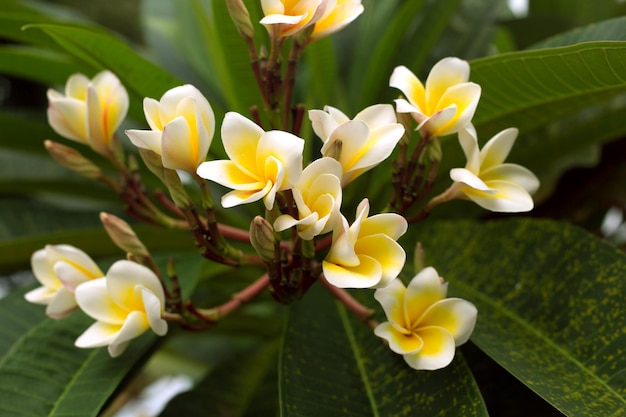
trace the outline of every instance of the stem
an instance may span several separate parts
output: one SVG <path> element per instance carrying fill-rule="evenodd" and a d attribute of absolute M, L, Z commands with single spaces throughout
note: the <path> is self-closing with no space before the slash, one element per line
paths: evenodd
<path fill-rule="evenodd" d="M 265 274 L 241 291 L 233 295 L 231 300 L 217 307 L 210 309 L 197 309 L 196 312 L 204 316 L 207 321 L 215 322 L 221 319 L 237 309 L 253 300 L 269 286 L 269 274 Z"/>
<path fill-rule="evenodd" d="M 366 307 L 351 296 L 348 292 L 329 283 L 326 279 L 323 273 L 319 275 L 319 279 L 326 289 L 354 315 L 361 321 L 363 322 L 373 329 L 379 324 L 373 317 L 375 311 Z"/>
<path fill-rule="evenodd" d="M 289 131 L 289 117 L 291 113 L 291 104 L 296 71 L 301 52 L 304 48 L 304 45 L 300 45 L 296 38 L 294 37 L 288 60 L 288 64 L 284 80 L 285 84 L 283 115 L 283 130 Z M 291 132 L 295 134 L 293 130 L 295 126 L 295 119 Z"/>

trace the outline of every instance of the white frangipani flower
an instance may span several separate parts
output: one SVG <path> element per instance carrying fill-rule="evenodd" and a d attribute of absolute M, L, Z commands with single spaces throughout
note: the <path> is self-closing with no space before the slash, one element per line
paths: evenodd
<path fill-rule="evenodd" d="M 277 192 L 293 188 L 299 180 L 302 173 L 302 154 L 304 147 L 304 140 L 288 132 L 278 131 L 265 132 L 252 121 L 235 112 L 230 112 L 225 115 L 221 130 L 222 139 L 226 153 L 230 159 L 204 162 L 197 168 L 197 174 L 201 177 L 218 183 L 233 190 L 222 197 L 222 205 L 226 208 L 263 199 L 266 209 L 272 210 Z"/>
<path fill-rule="evenodd" d="M 48 245 L 43 249 L 36 251 L 31 258 L 31 265 L 33 273 L 42 286 L 25 294 L 26 301 L 47 305 L 46 313 L 49 317 L 57 319 L 65 316 L 75 310 L 77 306 L 74 294 L 75 289 L 80 284 L 104 276 L 100 269 L 88 255 L 79 249 L 69 245 Z"/>
<path fill-rule="evenodd" d="M 470 124 L 480 98 L 481 90 L 479 85 L 468 81 L 470 69 L 468 62 L 457 58 L 449 57 L 443 59 L 433 66 L 427 78 L 425 87 L 419 80 L 408 68 L 401 66 L 395 68 L 390 79 L 390 86 L 398 89 L 407 97 L 395 100 L 397 113 L 410 113 L 419 124 L 417 129 L 429 136 L 443 136 L 457 132 Z"/>
<path fill-rule="evenodd" d="M 459 132 L 459 141 L 467 159 L 466 168 L 455 168 L 450 171 L 450 176 L 455 182 L 451 198 L 462 197 L 470 199 L 480 206 L 488 210 L 496 212 L 523 212 L 531 210 L 534 204 L 531 195 L 539 188 L 539 182 L 536 176 L 526 168 L 516 164 L 504 163 L 517 137 L 518 130 L 514 128 L 505 129 L 496 135 L 486 143 L 482 150 L 479 150 L 475 129 L 471 128 Z"/>
<path fill-rule="evenodd" d="M 145 116 L 151 130 L 127 130 L 126 134 L 134 145 L 140 148 L 147 149 L 161 156 L 163 167 L 170 169 L 179 169 L 193 174 L 201 162 L 205 161 L 215 131 L 215 119 L 213 111 L 208 101 L 197 88 L 191 85 L 183 85 L 169 90 L 161 97 L 160 101 L 150 98 L 145 98 L 143 103 Z"/>
<path fill-rule="evenodd" d="M 319 158 L 305 168 L 299 181 L 292 190 L 293 197 L 298 209 L 299 218 L 296 219 L 290 215 L 280 215 L 274 223 L 274 228 L 278 231 L 282 231 L 293 226 L 297 226 L 299 236 L 305 240 L 312 240 L 315 236 L 332 231 L 341 215 L 340 211 L 342 196 L 341 178 L 342 174 L 342 167 L 334 158 Z"/>
<path fill-rule="evenodd" d="M 404 133 L 404 127 L 398 123 L 392 106 L 387 104 L 377 104 L 369 107 L 359 112 L 352 121 L 341 111 L 330 106 L 325 106 L 324 111 L 318 110 L 309 110 L 309 117 L 315 132 L 322 140 L 324 144 L 321 150 L 324 156 L 335 157 L 338 149 L 340 150 L 338 159 L 343 168 L 343 177 L 342 182 L 344 186 L 362 174 L 380 163 L 390 156 L 394 148 Z M 340 141 L 341 147 L 337 146 Z"/>
<path fill-rule="evenodd" d="M 65 95 L 49 88 L 47 95 L 49 103 L 47 113 L 49 125 L 60 135 L 66 138 L 89 145 L 92 149 L 103 155 L 110 155 L 112 151 L 114 134 L 126 116 L 129 105 L 128 93 L 117 77 L 111 71 L 102 71 L 91 80 L 82 74 L 75 74 L 69 77 L 65 87 Z"/>
<path fill-rule="evenodd" d="M 329 283 L 341 288 L 360 288 L 383 287 L 397 277 L 404 265 L 406 258 L 406 253 L 396 240 L 405 233 L 408 227 L 407 221 L 400 215 L 393 213 L 385 213 L 368 217 L 369 211 L 369 202 L 366 198 L 357 207 L 357 217 L 351 226 L 342 215 L 340 222 L 333 232 L 333 241 L 330 250 L 322 264 L 324 276 Z"/>
<path fill-rule="evenodd" d="M 167 331 L 167 322 L 160 317 L 164 311 L 165 298 L 163 289 L 157 276 L 148 268 L 134 262 L 123 260 L 113 264 L 104 277 L 84 283 L 76 288 L 76 299 L 81 309 L 88 315 L 98 321 L 91 326 L 76 340 L 75 345 L 82 348 L 90 348 L 108 346 L 109 353 L 113 357 L 119 356 L 126 348 L 132 338 L 136 338 L 150 328 L 159 336 L 165 335 Z"/>
<path fill-rule="evenodd" d="M 374 297 L 382 306 L 389 321 L 379 324 L 374 331 L 376 335 L 387 340 L 392 351 L 401 354 L 410 367 L 419 370 L 436 370 L 446 366 L 454 359 L 455 347 L 467 342 L 474 328 L 478 311 L 472 303 L 458 298 L 446 298 L 447 283 L 443 283 L 436 270 L 431 267 L 427 267 L 414 277 L 406 288 L 400 279 L 395 279 L 387 287 L 376 289 Z"/>
<path fill-rule="evenodd" d="M 316 22 L 323 14 L 326 8 L 327 0 L 261 0 L 261 5 L 263 10 L 264 16 L 260 21 L 268 30 L 271 36 L 277 38 L 281 38 L 293 35 Z"/>

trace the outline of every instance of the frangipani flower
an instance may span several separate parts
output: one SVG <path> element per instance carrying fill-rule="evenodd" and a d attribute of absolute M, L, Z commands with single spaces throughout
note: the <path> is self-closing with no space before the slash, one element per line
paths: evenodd
<path fill-rule="evenodd" d="M 342 198 L 342 189 L 341 185 L 342 167 L 334 158 L 319 158 L 305 168 L 299 181 L 292 190 L 294 200 L 298 209 L 299 219 L 296 219 L 289 215 L 280 215 L 274 223 L 274 228 L 278 231 L 282 231 L 293 226 L 297 226 L 299 236 L 305 240 L 312 240 L 315 236 L 331 231 L 335 226 L 341 215 L 340 210 Z"/>
<path fill-rule="evenodd" d="M 238 113 L 230 112 L 225 115 L 221 130 L 222 139 L 225 150 L 230 159 L 204 162 L 198 167 L 197 172 L 200 177 L 213 181 L 234 190 L 222 196 L 222 206 L 227 208 L 264 199 L 265 208 L 272 210 L 277 192 L 292 188 L 299 180 L 302 173 L 302 154 L 304 147 L 304 140 L 292 134 L 281 131 L 272 131 L 266 132 L 253 122 Z"/>
<path fill-rule="evenodd" d="M 326 280 L 337 287 L 346 288 L 361 288 L 384 287 L 396 277 L 404 266 L 406 255 L 403 248 L 395 241 L 406 232 L 408 225 L 403 217 L 394 213 L 383 213 L 368 218 L 369 210 L 369 201 L 365 198 L 358 206 L 356 219 L 352 225 L 348 226 L 347 220 L 342 216 L 339 224 L 333 232 L 333 242 L 329 252 L 322 264 L 323 270 Z"/>
<path fill-rule="evenodd" d="M 92 325 L 76 340 L 75 345 L 82 348 L 92 348 L 108 345 L 109 354 L 113 357 L 119 356 L 126 348 L 130 340 L 137 337 L 150 328 L 159 336 L 166 334 L 167 330 L 167 322 L 161 318 L 164 308 L 165 299 L 163 289 L 157 276 L 148 268 L 130 261 L 122 260 L 113 264 L 105 277 L 87 282 L 76 288 L 76 299 L 81 309 L 88 315 L 98 321 Z"/>
<path fill-rule="evenodd" d="M 405 95 L 406 99 L 395 99 L 397 113 L 410 113 L 419 124 L 418 129 L 430 136 L 443 136 L 457 132 L 466 127 L 470 123 L 476 109 L 481 92 L 480 85 L 468 81 L 470 68 L 467 62 L 457 58 L 449 57 L 443 59 L 433 66 L 427 78 L 425 87 L 420 81 L 410 70 L 403 66 L 399 66 L 394 69 L 390 79 L 390 86 L 397 88 Z"/>
<path fill-rule="evenodd" d="M 129 104 L 128 94 L 118 78 L 111 71 L 101 71 L 91 81 L 84 74 L 75 74 L 69 77 L 65 87 L 65 95 L 49 88 L 47 95 L 49 102 L 47 113 L 49 124 L 58 134 L 66 138 L 89 145 L 93 149 L 100 154 L 111 155 L 114 133 L 126 116 Z"/>
<path fill-rule="evenodd" d="M 531 195 L 539 188 L 539 182 L 536 176 L 527 169 L 519 165 L 510 163 L 504 163 L 516 139 L 518 132 L 514 127 L 501 131 L 486 143 L 482 150 L 479 149 L 475 130 L 472 128 L 459 132 L 459 141 L 467 159 L 466 168 L 455 168 L 450 171 L 451 178 L 455 181 L 453 198 L 460 195 L 473 201 L 480 206 L 488 210 L 496 212 L 524 212 L 533 209 L 533 202 Z"/>
<path fill-rule="evenodd" d="M 313 32 L 311 36 L 312 39 L 318 39 L 334 33 L 342 29 L 358 17 L 364 10 L 361 0 L 328 0 L 324 14 L 321 17 L 315 24 Z"/>
<path fill-rule="evenodd" d="M 379 324 L 374 331 L 376 335 L 388 341 L 390 349 L 396 353 L 401 354 L 408 365 L 416 370 L 433 370 L 445 367 L 453 360 L 455 348 L 468 340 L 475 326 L 477 310 L 473 304 L 465 300 L 457 298 L 446 298 L 447 283 L 443 283 L 435 269 L 429 266 L 415 276 L 406 288 L 400 279 L 393 280 L 387 287 L 375 290 L 374 297 L 382 306 L 389 321 Z"/>
<path fill-rule="evenodd" d="M 327 0 L 261 0 L 261 5 L 263 10 L 264 16 L 260 21 L 268 30 L 271 36 L 277 38 L 281 38 L 291 36 L 316 22 L 324 13 L 326 6 Z"/>
<path fill-rule="evenodd" d="M 404 127 L 397 122 L 396 116 L 392 106 L 387 104 L 377 104 L 369 107 L 358 113 L 352 121 L 339 110 L 330 106 L 325 106 L 324 111 L 318 110 L 310 110 L 309 115 L 314 131 L 322 140 L 324 144 L 321 150 L 324 156 L 335 157 L 338 141 L 341 141 L 339 160 L 343 168 L 343 177 L 342 182 L 344 186 L 365 172 L 374 167 L 391 155 L 393 149 L 404 133 Z"/>
<path fill-rule="evenodd" d="M 161 97 L 160 101 L 150 98 L 145 98 L 143 103 L 145 116 L 151 130 L 127 130 L 126 133 L 135 146 L 150 150 L 161 156 L 164 167 L 170 169 L 178 169 L 194 174 L 199 164 L 205 160 L 212 140 L 215 128 L 215 119 L 213 111 L 208 101 L 197 88 L 191 85 L 183 85 L 169 90 Z"/>
<path fill-rule="evenodd" d="M 33 273 L 42 286 L 25 294 L 25 298 L 30 302 L 47 305 L 46 313 L 49 317 L 57 319 L 66 316 L 77 307 L 74 292 L 79 284 L 104 276 L 100 269 L 86 253 L 70 245 L 48 245 L 43 249 L 36 251 L 31 258 L 31 265 Z"/>

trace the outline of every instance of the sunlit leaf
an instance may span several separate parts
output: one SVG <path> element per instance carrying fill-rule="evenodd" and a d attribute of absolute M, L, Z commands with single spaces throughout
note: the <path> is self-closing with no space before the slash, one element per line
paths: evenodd
<path fill-rule="evenodd" d="M 440 274 L 450 281 L 449 292 L 453 295 L 468 299 L 478 307 L 478 320 L 472 341 L 520 380 L 568 416 L 626 416 L 626 381 L 623 377 L 626 361 L 623 350 L 626 345 L 626 331 L 623 320 L 626 310 L 624 301 L 626 264 L 624 254 L 578 228 L 546 220 L 519 219 L 486 223 L 451 222 L 431 224 L 420 230 L 419 238 L 425 248 L 428 264 L 435 266 Z"/>

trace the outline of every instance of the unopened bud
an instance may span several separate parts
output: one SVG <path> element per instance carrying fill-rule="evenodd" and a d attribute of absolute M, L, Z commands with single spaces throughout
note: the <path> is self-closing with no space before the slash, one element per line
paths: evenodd
<path fill-rule="evenodd" d="M 74 149 L 56 142 L 49 140 L 45 140 L 44 144 L 47 150 L 55 161 L 56 161 L 61 165 L 89 179 L 98 179 L 102 177 L 102 172 L 100 168 L 80 153 Z"/>
<path fill-rule="evenodd" d="M 251 22 L 250 18 L 249 13 L 242 0 L 226 0 L 226 4 L 229 11 L 231 17 L 237 29 L 243 37 L 248 38 L 254 38 L 254 29 Z"/>
<path fill-rule="evenodd" d="M 149 257 L 150 255 L 147 249 L 137 236 L 128 223 L 118 217 L 108 213 L 102 212 L 100 215 L 100 219 L 107 233 L 113 242 L 122 250 L 133 255 L 141 257 Z"/>
<path fill-rule="evenodd" d="M 274 230 L 271 224 L 264 218 L 260 216 L 256 216 L 252 221 L 250 227 L 250 240 L 252 245 L 263 260 L 267 262 L 273 260 L 276 240 L 275 241 Z"/>
<path fill-rule="evenodd" d="M 441 161 L 442 157 L 442 151 L 440 141 L 435 137 L 429 140 L 424 149 L 420 155 L 418 160 L 420 164 L 424 164 L 425 165 L 435 161 Z"/>
<path fill-rule="evenodd" d="M 421 242 L 418 242 L 415 247 L 414 252 L 414 270 L 416 274 L 420 271 L 424 269 L 426 266 L 425 253 L 422 245 Z"/>

